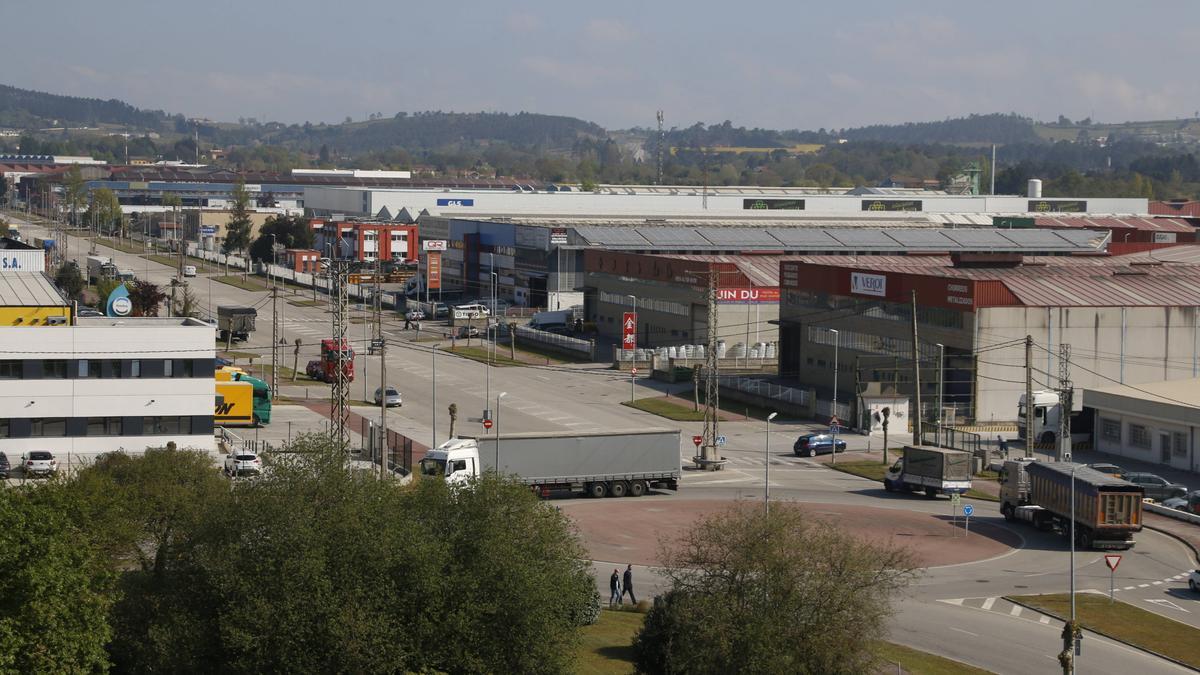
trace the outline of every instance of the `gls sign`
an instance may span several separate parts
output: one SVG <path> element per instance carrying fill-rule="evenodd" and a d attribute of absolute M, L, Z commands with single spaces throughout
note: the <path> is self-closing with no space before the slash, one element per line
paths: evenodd
<path fill-rule="evenodd" d="M 882 275 L 853 272 L 851 274 L 851 294 L 868 295 L 882 297 L 886 296 L 886 276 Z"/>

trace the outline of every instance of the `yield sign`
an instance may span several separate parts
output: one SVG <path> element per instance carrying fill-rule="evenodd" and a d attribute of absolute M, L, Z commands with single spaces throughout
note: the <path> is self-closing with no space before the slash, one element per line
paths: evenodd
<path fill-rule="evenodd" d="M 1109 554 L 1104 556 L 1105 562 L 1111 571 L 1115 571 L 1119 564 L 1121 560 L 1122 556 L 1117 554 Z"/>

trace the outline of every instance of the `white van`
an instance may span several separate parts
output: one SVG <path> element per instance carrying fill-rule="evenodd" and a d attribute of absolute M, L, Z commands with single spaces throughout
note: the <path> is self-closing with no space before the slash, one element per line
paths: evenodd
<path fill-rule="evenodd" d="M 197 277 L 197 270 L 196 266 L 192 265 L 185 265 L 183 268 L 183 277 Z"/>

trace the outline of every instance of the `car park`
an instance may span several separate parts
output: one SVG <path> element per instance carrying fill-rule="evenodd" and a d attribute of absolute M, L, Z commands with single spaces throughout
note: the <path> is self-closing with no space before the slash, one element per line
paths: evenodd
<path fill-rule="evenodd" d="M 389 386 L 386 392 L 386 407 L 398 407 L 402 406 L 402 398 L 400 393 L 396 388 Z M 374 401 L 376 405 L 380 405 L 385 395 L 382 388 L 376 388 L 374 396 Z"/>
<path fill-rule="evenodd" d="M 818 454 L 833 453 L 834 439 L 832 435 L 812 433 L 800 436 L 794 444 L 793 449 L 795 456 L 801 456 L 814 457 Z M 838 438 L 836 442 L 836 452 L 842 452 L 846 450 L 846 442 Z"/>
<path fill-rule="evenodd" d="M 1174 497 L 1183 497 L 1187 495 L 1188 491 L 1187 487 L 1181 484 L 1173 483 L 1155 474 L 1140 472 L 1130 472 L 1125 475 L 1123 479 L 1143 487 L 1145 497 L 1159 502 Z"/>
<path fill-rule="evenodd" d="M 192 265 L 185 265 L 183 268 L 183 277 L 197 277 L 197 270 L 196 266 Z"/>
<path fill-rule="evenodd" d="M 226 474 L 232 477 L 239 476 L 257 476 L 262 474 L 263 466 L 261 458 L 255 453 L 246 451 L 234 452 L 226 456 L 224 463 L 224 469 Z"/>
<path fill-rule="evenodd" d="M 57 473 L 58 469 L 57 462 L 52 453 L 48 451 L 30 451 L 23 454 L 21 458 L 21 465 L 23 473 L 26 477 L 41 476 L 51 476 Z"/>

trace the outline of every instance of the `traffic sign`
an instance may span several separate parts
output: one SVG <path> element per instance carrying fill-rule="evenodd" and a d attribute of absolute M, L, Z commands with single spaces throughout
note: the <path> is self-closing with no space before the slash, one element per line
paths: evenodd
<path fill-rule="evenodd" d="M 830 434 L 832 435 L 837 434 L 840 428 L 839 425 L 833 424 L 831 424 L 829 430 Z"/>
<path fill-rule="evenodd" d="M 952 506 L 958 506 L 961 502 L 961 494 L 956 492 L 950 494 L 950 499 Z"/>
<path fill-rule="evenodd" d="M 492 428 L 493 424 L 492 420 L 488 419 L 483 420 L 483 425 L 485 429 L 489 429 Z"/>
<path fill-rule="evenodd" d="M 1115 571 L 1119 564 L 1121 560 L 1122 556 L 1118 554 L 1108 554 L 1104 556 L 1105 562 L 1111 571 Z"/>
<path fill-rule="evenodd" d="M 703 443 L 703 437 L 699 435 L 692 436 L 693 443 L 698 447 Z"/>
<path fill-rule="evenodd" d="M 631 371 L 631 375 L 636 375 L 638 371 L 639 370 L 635 367 L 632 367 L 630 373 Z"/>
<path fill-rule="evenodd" d="M 973 505 L 969 504 L 965 504 L 962 508 L 964 516 L 968 518 L 972 516 L 973 512 Z"/>
<path fill-rule="evenodd" d="M 726 436 L 722 435 L 716 436 L 716 445 L 721 446 L 726 445 Z"/>
<path fill-rule="evenodd" d="M 832 416 L 829 423 L 831 427 L 835 427 L 840 426 L 840 422 L 836 415 Z"/>

